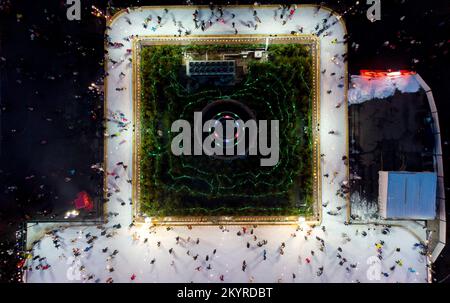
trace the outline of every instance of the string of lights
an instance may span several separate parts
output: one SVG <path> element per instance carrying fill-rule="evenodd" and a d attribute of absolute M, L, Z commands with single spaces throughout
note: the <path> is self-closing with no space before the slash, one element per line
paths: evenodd
<path fill-rule="evenodd" d="M 306 181 L 312 176 L 312 152 L 309 98 L 310 92 L 308 83 L 305 79 L 309 79 L 310 60 L 304 60 L 305 52 L 294 52 L 293 48 L 303 48 L 299 45 L 272 45 L 274 58 L 266 62 L 249 62 L 247 76 L 241 85 L 236 85 L 231 92 L 221 88 L 208 88 L 191 92 L 179 80 L 179 68 L 183 55 L 188 49 L 177 46 L 162 46 L 149 48 L 142 52 L 142 76 L 143 86 L 142 129 L 141 194 L 142 204 L 153 204 L 159 206 L 150 208 L 158 213 L 165 212 L 157 207 L 165 208 L 165 204 L 176 204 L 183 200 L 190 199 L 211 201 L 215 199 L 234 200 L 242 201 L 246 207 L 213 207 L 209 208 L 194 206 L 183 207 L 185 213 L 213 213 L 243 211 L 247 210 L 260 213 L 278 213 L 287 209 L 291 212 L 296 212 L 298 202 L 291 197 L 294 188 L 300 191 L 306 200 L 312 192 L 311 182 Z M 257 161 L 248 157 L 243 161 L 221 161 L 207 156 L 195 157 L 174 157 L 170 151 L 171 133 L 167 131 L 165 136 L 158 135 L 158 130 L 169 121 L 179 119 L 192 120 L 192 112 L 200 110 L 212 100 L 239 99 L 254 110 L 260 119 L 275 119 L 280 121 L 280 159 L 277 165 L 270 167 L 260 167 Z M 284 207 L 264 207 L 263 200 L 274 200 Z M 284 55 L 290 55 L 289 62 L 283 62 Z M 197 44 L 195 51 L 201 53 L 202 49 Z M 300 106 L 302 102 L 307 106 Z"/>

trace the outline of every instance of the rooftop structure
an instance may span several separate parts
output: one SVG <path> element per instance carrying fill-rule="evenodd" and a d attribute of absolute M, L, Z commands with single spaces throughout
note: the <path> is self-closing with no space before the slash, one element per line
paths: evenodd
<path fill-rule="evenodd" d="M 379 171 L 379 213 L 383 218 L 398 219 L 433 220 L 436 216 L 436 190 L 437 180 L 436 173 L 432 172 Z"/>

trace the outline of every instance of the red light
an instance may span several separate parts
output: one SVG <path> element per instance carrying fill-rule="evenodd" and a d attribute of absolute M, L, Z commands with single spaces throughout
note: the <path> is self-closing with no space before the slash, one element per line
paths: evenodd
<path fill-rule="evenodd" d="M 360 75 L 364 77 L 374 78 L 391 77 L 396 77 L 416 74 L 414 71 L 404 70 L 393 71 L 389 69 L 387 70 L 360 70 Z"/>

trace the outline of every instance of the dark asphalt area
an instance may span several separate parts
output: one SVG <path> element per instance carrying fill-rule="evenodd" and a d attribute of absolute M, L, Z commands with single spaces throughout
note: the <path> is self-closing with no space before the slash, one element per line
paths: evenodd
<path fill-rule="evenodd" d="M 102 178 L 89 168 L 93 164 L 102 161 L 103 148 L 102 129 L 103 98 L 88 91 L 88 85 L 102 78 L 102 70 L 100 64 L 102 57 L 102 22 L 95 18 L 76 23 L 68 21 L 62 13 L 66 9 L 57 2 L 44 6 L 39 2 L 28 2 L 22 6 L 18 0 L 13 7 L 13 11 L 1 19 L 3 24 L 1 56 L 3 57 L 1 78 L 2 82 L 1 101 L 2 118 L 1 165 L 1 209 L 3 214 L 36 219 L 45 220 L 62 219 L 66 210 L 73 209 L 71 202 L 79 191 L 86 190 L 95 200 L 101 210 L 101 201 L 97 199 L 101 194 Z M 90 214 L 81 214 L 84 218 L 97 216 L 97 210 Z"/>

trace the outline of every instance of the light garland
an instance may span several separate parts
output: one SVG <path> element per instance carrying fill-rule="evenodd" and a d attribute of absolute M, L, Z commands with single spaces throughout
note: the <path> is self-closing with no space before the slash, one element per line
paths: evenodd
<path fill-rule="evenodd" d="M 297 105 L 300 97 L 311 93 L 308 83 L 304 78 L 308 70 L 300 58 L 306 58 L 299 56 L 292 61 L 297 66 L 282 63 L 283 56 L 273 58 L 282 62 L 273 62 L 250 64 L 247 79 L 232 91 L 227 93 L 215 88 L 189 93 L 178 80 L 178 70 L 181 60 L 182 54 L 191 48 L 198 52 L 202 51 L 201 46 L 194 46 L 165 46 L 144 50 L 142 54 L 142 87 L 148 87 L 148 93 L 143 92 L 142 163 L 141 184 L 151 184 L 151 188 L 142 185 L 142 199 L 144 205 L 151 201 L 155 202 L 152 212 L 158 212 L 158 203 L 150 196 L 159 195 L 163 195 L 162 199 L 174 198 L 174 195 L 192 197 L 199 199 L 231 199 L 235 198 L 247 201 L 246 206 L 232 208 L 224 206 L 215 208 L 197 207 L 182 208 L 181 212 L 193 213 L 197 212 L 214 213 L 222 211 L 231 212 L 248 210 L 266 212 L 280 212 L 287 210 L 295 212 L 295 207 L 262 207 L 252 204 L 261 199 L 285 199 L 292 190 L 293 184 L 297 182 L 301 171 L 306 179 L 312 180 L 312 158 L 296 161 L 302 150 L 311 156 L 312 146 L 310 103 L 304 113 Z M 281 148 L 279 164 L 274 167 L 254 170 L 255 166 L 244 164 L 237 173 L 207 157 L 191 159 L 184 157 L 173 157 L 170 153 L 170 145 L 156 134 L 162 120 L 161 112 L 169 113 L 173 119 L 189 119 L 189 113 L 202 108 L 211 100 L 221 99 L 245 100 L 259 108 L 256 112 L 266 118 L 277 119 L 286 126 L 281 128 L 280 141 Z M 149 100 L 164 100 L 168 109 L 156 109 L 158 104 Z M 312 194 L 311 185 L 302 184 L 304 193 Z M 279 76 L 284 73 L 288 81 L 283 82 L 284 78 Z M 275 44 L 270 48 L 280 52 Z M 279 178 L 269 181 L 276 174 Z M 233 46 L 227 45 L 223 49 L 229 49 Z M 307 118 L 299 121 L 298 116 Z M 214 170 L 217 165 L 222 168 Z M 209 50 L 212 46 L 204 46 Z M 146 65 L 154 68 L 146 69 Z M 199 161 L 203 161 L 203 165 L 199 165 Z M 222 46 L 216 46 L 217 51 Z M 304 127 L 298 124 L 304 122 Z M 305 136 L 298 136 L 299 132 Z"/>

